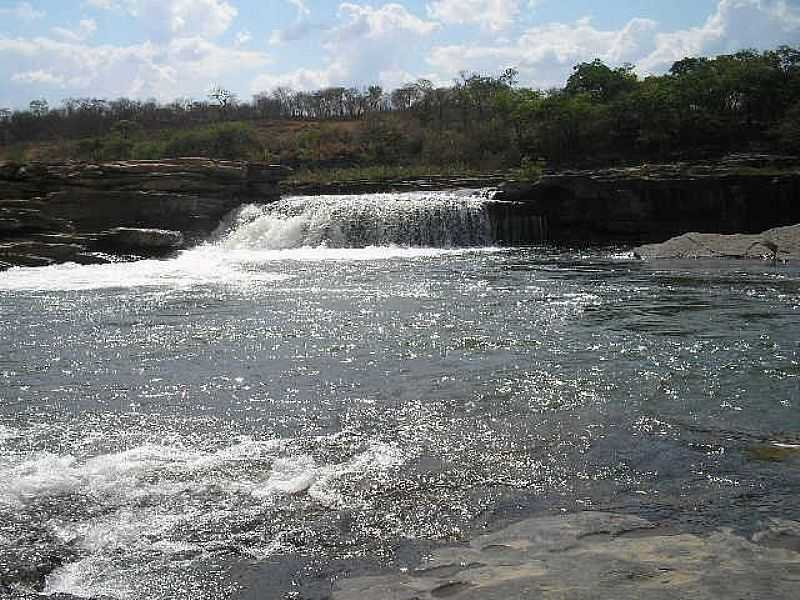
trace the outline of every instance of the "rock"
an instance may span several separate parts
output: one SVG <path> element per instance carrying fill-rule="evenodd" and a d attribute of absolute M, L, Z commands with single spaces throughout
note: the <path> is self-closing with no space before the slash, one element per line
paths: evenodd
<path fill-rule="evenodd" d="M 112 162 L 108 163 L 28 163 L 0 162 L 0 245 L 14 243 L 15 247 L 0 251 L 0 261 L 8 264 L 30 266 L 70 260 L 95 263 L 91 251 L 107 248 L 115 252 L 161 255 L 207 236 L 215 229 L 224 216 L 244 203 L 265 203 L 279 199 L 279 182 L 287 170 L 278 166 L 238 161 L 219 161 L 201 158 L 186 158 L 173 160 Z M 86 237 L 81 249 L 52 247 L 48 252 L 36 252 L 18 245 L 24 242 L 42 241 L 36 236 L 66 234 Z M 132 230 L 128 232 L 107 233 L 118 228 Z M 140 233 L 146 230 L 161 230 L 162 233 Z"/>
<path fill-rule="evenodd" d="M 72 547 L 59 541 L 55 536 L 44 530 L 27 532 L 22 539 L 14 540 L 13 546 L 6 548 L 0 547 L 0 590 L 25 588 L 38 591 L 44 588 L 46 577 L 56 569 L 69 562 L 76 559 L 76 555 Z"/>
<path fill-rule="evenodd" d="M 458 600 L 519 600 L 533 598 L 568 598 L 576 600 L 664 600 L 738 598 L 794 598 L 800 578 L 800 553 L 785 548 L 760 545 L 723 530 L 702 536 L 662 530 L 639 518 L 623 515 L 587 512 L 569 515 L 529 519 L 497 532 L 475 538 L 466 547 L 436 549 L 428 561 L 411 573 L 339 580 L 334 589 L 332 600 L 355 600 L 363 598 L 390 598 L 394 600 L 433 600 L 443 598 Z"/>
<path fill-rule="evenodd" d="M 495 194 L 495 199 L 527 203 L 530 212 L 544 218 L 547 237 L 544 241 L 563 243 L 636 243 L 660 241 L 690 231 L 717 233 L 743 233 L 754 234 L 772 227 L 789 225 L 800 222 L 800 157 L 735 156 L 706 163 L 676 163 L 608 169 L 566 171 L 544 175 L 537 181 L 528 183 L 512 182 L 500 188 Z"/>
<path fill-rule="evenodd" d="M 800 460 L 800 446 L 796 445 L 778 444 L 771 444 L 767 445 L 756 445 L 746 449 L 745 455 L 752 460 L 767 462 L 784 462 L 790 460 Z"/>
<path fill-rule="evenodd" d="M 169 254 L 184 247 L 185 241 L 183 234 L 177 231 L 158 229 L 128 228 L 119 227 L 110 230 L 99 235 L 96 247 L 108 251 L 116 253 L 124 253 L 143 254 L 149 256 Z"/>
<path fill-rule="evenodd" d="M 800 224 L 796 225 L 772 229 L 756 235 L 735 234 L 733 235 L 688 233 L 658 244 L 650 244 L 635 248 L 634 254 L 641 258 L 731 258 L 744 259 L 749 258 L 800 261 Z"/>
<path fill-rule="evenodd" d="M 439 175 L 431 175 L 423 177 L 407 178 L 402 177 L 385 179 L 370 179 L 308 183 L 288 182 L 282 185 L 282 189 L 289 195 L 314 195 L 370 194 L 374 193 L 455 190 L 473 190 L 495 186 L 500 186 L 507 179 L 507 175 L 499 174 L 489 174 L 481 177 L 458 177 Z"/>

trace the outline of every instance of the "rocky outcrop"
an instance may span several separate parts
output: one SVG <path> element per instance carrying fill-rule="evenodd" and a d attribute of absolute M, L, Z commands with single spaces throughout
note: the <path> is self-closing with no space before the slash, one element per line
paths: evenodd
<path fill-rule="evenodd" d="M 800 224 L 791 226 L 775 228 L 756 235 L 736 234 L 732 235 L 689 233 L 673 238 L 665 242 L 641 246 L 634 249 L 634 254 L 641 258 L 707 258 L 766 259 L 782 261 L 800 261 Z"/>
<path fill-rule="evenodd" d="M 743 598 L 794 598 L 800 578 L 800 524 L 782 521 L 764 523 L 764 530 L 749 540 L 727 531 L 717 531 L 704 535 L 687 534 L 660 528 L 638 517 L 604 513 L 585 512 L 576 514 L 528 519 L 497 532 L 478 537 L 464 546 L 436 550 L 421 566 L 411 572 L 338 580 L 332 596 L 333 600 L 359 600 L 363 598 L 391 598 L 395 600 L 512 600 L 529 598 L 591 600 L 657 600 Z"/>
<path fill-rule="evenodd" d="M 494 198 L 525 205 L 525 214 L 535 214 L 543 218 L 547 241 L 559 243 L 635 243 L 660 241 L 689 231 L 723 233 L 756 233 L 771 228 L 800 222 L 800 159 L 794 157 L 748 156 L 730 156 L 722 161 L 695 164 L 679 163 L 587 171 L 567 171 L 545 175 L 535 182 L 509 182 L 498 189 Z"/>
<path fill-rule="evenodd" d="M 305 196 L 367 194 L 375 193 L 429 191 L 453 190 L 462 189 L 472 190 L 499 186 L 510 179 L 508 173 L 493 173 L 480 176 L 462 176 L 432 175 L 416 177 L 400 177 L 376 180 L 365 179 L 342 181 L 314 182 L 295 182 L 289 181 L 282 185 L 282 190 L 289 195 L 301 195 Z"/>
<path fill-rule="evenodd" d="M 150 256 L 155 256 L 168 254 L 183 247 L 185 243 L 184 235 L 180 232 L 160 229 L 126 228 L 119 227 L 105 232 L 98 237 L 97 246 L 108 252 L 119 254 L 129 253 Z"/>
<path fill-rule="evenodd" d="M 279 181 L 285 173 L 284 168 L 258 163 L 190 158 L 158 161 L 130 161 L 94 164 L 86 163 L 0 163 L 0 265 L 40 265 L 66 261 L 93 262 L 103 261 L 102 252 L 151 255 L 171 251 L 208 235 L 228 212 L 244 203 L 271 202 L 279 197 Z M 170 235 L 147 233 L 147 229 L 175 232 Z M 178 243 L 178 234 L 184 239 Z"/>

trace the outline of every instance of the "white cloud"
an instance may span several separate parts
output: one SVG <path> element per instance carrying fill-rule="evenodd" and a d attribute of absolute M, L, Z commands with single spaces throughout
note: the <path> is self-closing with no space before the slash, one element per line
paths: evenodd
<path fill-rule="evenodd" d="M 268 43 L 273 46 L 278 46 L 303 39 L 315 32 L 319 32 L 331 29 L 318 23 L 313 23 L 305 20 L 301 20 L 296 23 L 283 29 L 276 29 L 272 31 L 268 39 Z"/>
<path fill-rule="evenodd" d="M 169 100 L 179 96 L 203 94 L 210 80 L 229 78 L 232 64 L 241 73 L 254 73 L 268 64 L 268 57 L 262 53 L 223 47 L 199 37 L 175 39 L 164 45 L 157 45 L 150 42 L 128 46 L 99 45 L 91 46 L 84 43 L 44 38 L 6 38 L 0 36 L 0 74 L 11 72 L 10 79 L 18 83 L 49 85 L 58 85 L 69 90 L 69 94 L 103 97 L 155 97 L 161 100 Z M 0 97 L 0 102 L 8 101 Z"/>
<path fill-rule="evenodd" d="M 438 19 L 445 23 L 454 24 L 479 25 L 494 30 L 498 30 L 508 27 L 520 13 L 522 0 L 437 0 L 427 5 L 427 10 L 431 17 Z"/>
<path fill-rule="evenodd" d="M 262 74 L 252 82 L 251 89 L 254 93 L 280 86 L 286 86 L 304 90 L 315 89 L 336 84 L 349 85 L 360 82 L 379 82 L 385 86 L 398 84 L 397 77 L 410 71 L 413 54 L 409 51 L 415 44 L 441 27 L 439 23 L 418 17 L 401 4 L 389 3 L 379 6 L 344 2 L 339 5 L 336 25 L 324 26 L 301 22 L 294 28 L 273 31 L 270 42 L 274 44 L 281 44 L 304 36 L 315 29 L 326 32 L 322 46 L 327 56 L 326 65 L 321 68 L 302 68 L 283 74 Z"/>
<path fill-rule="evenodd" d="M 236 34 L 235 41 L 234 41 L 236 48 L 247 44 L 253 39 L 251 33 L 247 30 L 242 30 Z"/>
<path fill-rule="evenodd" d="M 48 71 L 41 70 L 14 73 L 10 79 L 14 82 L 28 84 L 53 86 L 61 88 L 65 87 L 65 81 L 63 77 Z"/>
<path fill-rule="evenodd" d="M 305 0 L 288 0 L 289 3 L 296 7 L 299 17 L 308 16 L 311 12 L 305 3 Z"/>
<path fill-rule="evenodd" d="M 403 32 L 408 34 L 425 35 L 431 33 L 440 27 L 437 23 L 421 19 L 410 12 L 402 4 L 392 3 L 386 4 L 379 8 L 366 5 L 344 2 L 339 5 L 339 16 L 347 22 L 337 28 L 338 35 L 343 38 L 349 36 L 377 39 Z"/>
<path fill-rule="evenodd" d="M 458 45 L 434 47 L 428 61 L 444 77 L 463 71 L 498 72 L 505 68 L 513 66 L 519 69 L 522 76 L 527 82 L 543 87 L 562 85 L 573 65 L 579 62 L 596 58 L 615 64 L 635 61 L 649 44 L 652 48 L 652 37 L 658 23 L 647 19 L 633 19 L 621 30 L 603 30 L 596 28 L 587 17 L 573 24 L 555 23 L 528 29 L 514 43 L 494 46 L 470 46 Z"/>
<path fill-rule="evenodd" d="M 497 72 L 512 65 L 519 68 L 523 83 L 542 87 L 561 86 L 569 76 L 575 63 L 599 58 L 610 64 L 631 63 L 637 65 L 640 73 L 664 72 L 676 61 L 687 56 L 715 54 L 749 47 L 768 48 L 800 39 L 800 8 L 785 0 L 720 0 L 714 13 L 701 26 L 675 31 L 661 31 L 658 23 L 650 19 L 634 18 L 619 29 L 604 30 L 597 27 L 587 17 L 572 23 L 553 23 L 527 29 L 511 42 L 492 45 L 458 44 L 433 48 L 427 60 L 442 79 L 462 70 Z"/>
<path fill-rule="evenodd" d="M 96 21 L 92 19 L 85 19 L 80 21 L 77 29 L 70 29 L 59 27 L 53 27 L 51 30 L 55 35 L 67 41 L 79 42 L 87 39 L 93 35 L 97 29 Z"/>
<path fill-rule="evenodd" d="M 651 72 L 666 68 L 676 61 L 688 56 L 726 52 L 752 47 L 762 48 L 770 47 L 800 39 L 800 6 L 793 6 L 784 0 L 720 0 L 717 9 L 702 26 L 671 32 L 659 33 L 655 38 L 655 50 L 640 60 L 639 64 L 642 71 Z"/>
<path fill-rule="evenodd" d="M 109 10 L 114 9 L 124 11 L 146 23 L 152 34 L 159 38 L 200 35 L 206 37 L 216 37 L 227 31 L 238 14 L 238 9 L 227 0 L 88 0 L 89 4 L 97 8 Z"/>
<path fill-rule="evenodd" d="M 27 21 L 31 21 L 45 17 L 47 12 L 35 9 L 29 2 L 24 1 L 22 2 L 17 2 L 14 6 L 6 8 L 0 8 L 0 16 L 8 16 Z"/>
<path fill-rule="evenodd" d="M 315 90 L 327 87 L 332 85 L 339 79 L 334 79 L 340 74 L 334 69 L 321 69 L 317 70 L 301 68 L 288 73 L 278 74 L 264 74 L 260 75 L 253 80 L 251 84 L 251 90 L 254 94 L 274 89 L 278 87 L 286 87 L 297 90 Z"/>

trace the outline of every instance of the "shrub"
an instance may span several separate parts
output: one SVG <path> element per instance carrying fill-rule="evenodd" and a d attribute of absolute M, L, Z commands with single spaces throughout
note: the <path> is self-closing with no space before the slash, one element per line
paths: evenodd
<path fill-rule="evenodd" d="M 251 128 L 245 125 L 234 123 L 227 123 L 192 130 L 173 133 L 163 147 L 164 156 L 170 157 L 203 156 L 211 158 L 234 159 L 244 159 L 261 156 L 261 148 Z"/>

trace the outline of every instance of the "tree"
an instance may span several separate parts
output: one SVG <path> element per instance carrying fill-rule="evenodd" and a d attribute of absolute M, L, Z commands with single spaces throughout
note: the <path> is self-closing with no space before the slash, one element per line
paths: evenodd
<path fill-rule="evenodd" d="M 128 120 L 121 120 L 112 125 L 112 132 L 118 135 L 121 139 L 125 140 L 129 140 L 130 134 L 139 127 L 135 122 Z"/>
<path fill-rule="evenodd" d="M 46 99 L 35 99 L 30 102 L 29 107 L 31 114 L 37 117 L 43 117 L 49 113 L 49 105 Z"/>
<path fill-rule="evenodd" d="M 589 93 L 595 101 L 608 102 L 617 98 L 623 94 L 629 93 L 636 87 L 637 77 L 633 71 L 634 66 L 627 64 L 612 70 L 600 58 L 590 62 L 584 62 L 574 67 L 574 71 L 568 80 L 565 89 L 566 93 L 573 94 Z"/>
<path fill-rule="evenodd" d="M 222 109 L 235 105 L 237 101 L 237 96 L 232 91 L 217 85 L 213 85 L 207 95 L 209 99 L 215 101 L 218 107 Z"/>

